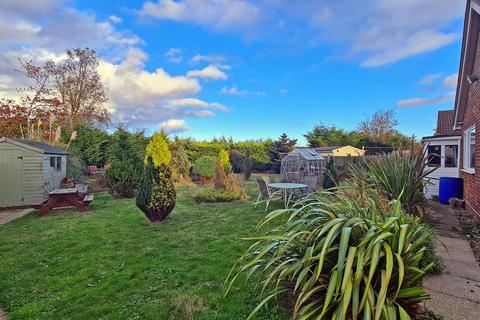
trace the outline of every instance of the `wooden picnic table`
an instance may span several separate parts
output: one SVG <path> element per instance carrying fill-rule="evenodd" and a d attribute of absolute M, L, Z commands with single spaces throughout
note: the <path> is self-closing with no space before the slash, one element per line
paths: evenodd
<path fill-rule="evenodd" d="M 52 209 L 56 208 L 73 206 L 78 210 L 83 212 L 87 210 L 89 204 L 93 199 L 93 195 L 88 194 L 86 195 L 78 193 L 78 188 L 65 188 L 63 189 L 56 189 L 50 192 L 48 200 L 42 207 L 36 217 L 41 217 L 45 215 Z"/>

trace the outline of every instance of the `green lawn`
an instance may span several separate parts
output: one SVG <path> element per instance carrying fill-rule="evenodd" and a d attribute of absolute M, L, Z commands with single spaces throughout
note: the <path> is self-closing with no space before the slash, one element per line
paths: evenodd
<path fill-rule="evenodd" d="M 0 303 L 11 319 L 244 319 L 261 299 L 253 282 L 238 281 L 232 291 L 225 299 L 223 283 L 231 266 L 250 243 L 239 239 L 254 234 L 254 227 L 263 213 L 262 209 L 254 209 L 251 201 L 242 203 L 202 205 L 194 203 L 191 198 L 193 187 L 181 187 L 178 191 L 178 201 L 175 209 L 164 223 L 152 226 L 134 204 L 134 199 L 115 199 L 107 194 L 96 194 L 91 211 L 84 214 L 71 210 L 56 210 L 40 220 L 32 214 L 0 227 Z M 287 319 L 287 315 L 274 303 L 257 315 L 256 319 Z M 250 194 L 254 191 L 250 183 Z"/>

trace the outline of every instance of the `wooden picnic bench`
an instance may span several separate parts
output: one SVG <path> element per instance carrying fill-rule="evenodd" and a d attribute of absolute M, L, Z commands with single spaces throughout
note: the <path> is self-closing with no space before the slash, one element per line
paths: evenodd
<path fill-rule="evenodd" d="M 64 189 L 56 189 L 49 193 L 49 197 L 47 201 L 41 208 L 41 209 L 37 215 L 37 217 L 41 217 L 47 214 L 51 210 L 55 208 L 68 207 L 72 206 L 83 212 L 87 210 L 89 205 L 92 200 L 93 202 L 94 194 L 83 194 L 79 193 L 77 188 L 66 188 Z"/>

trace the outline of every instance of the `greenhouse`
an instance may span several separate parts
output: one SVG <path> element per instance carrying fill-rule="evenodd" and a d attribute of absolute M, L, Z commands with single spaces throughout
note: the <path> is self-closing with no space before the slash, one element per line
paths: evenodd
<path fill-rule="evenodd" d="M 320 177 L 323 173 L 325 165 L 325 159 L 312 148 L 305 148 L 297 147 L 291 152 L 287 154 L 282 158 L 281 167 L 281 173 L 288 182 L 302 182 L 307 177 Z"/>

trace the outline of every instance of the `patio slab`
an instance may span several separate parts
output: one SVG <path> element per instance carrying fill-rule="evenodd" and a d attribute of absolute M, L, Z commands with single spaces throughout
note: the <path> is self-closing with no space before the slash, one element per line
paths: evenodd
<path fill-rule="evenodd" d="M 426 306 L 434 312 L 443 316 L 447 320 L 474 320 L 479 319 L 480 305 L 480 269 L 474 257 L 468 241 L 462 237 L 458 231 L 460 226 L 453 210 L 449 206 L 434 205 L 435 211 L 430 222 L 437 230 L 439 235 L 437 239 L 435 248 L 438 255 L 443 259 L 446 266 L 446 270 L 444 274 L 426 277 L 423 282 L 424 289 L 431 295 L 431 300 L 426 302 Z"/>

